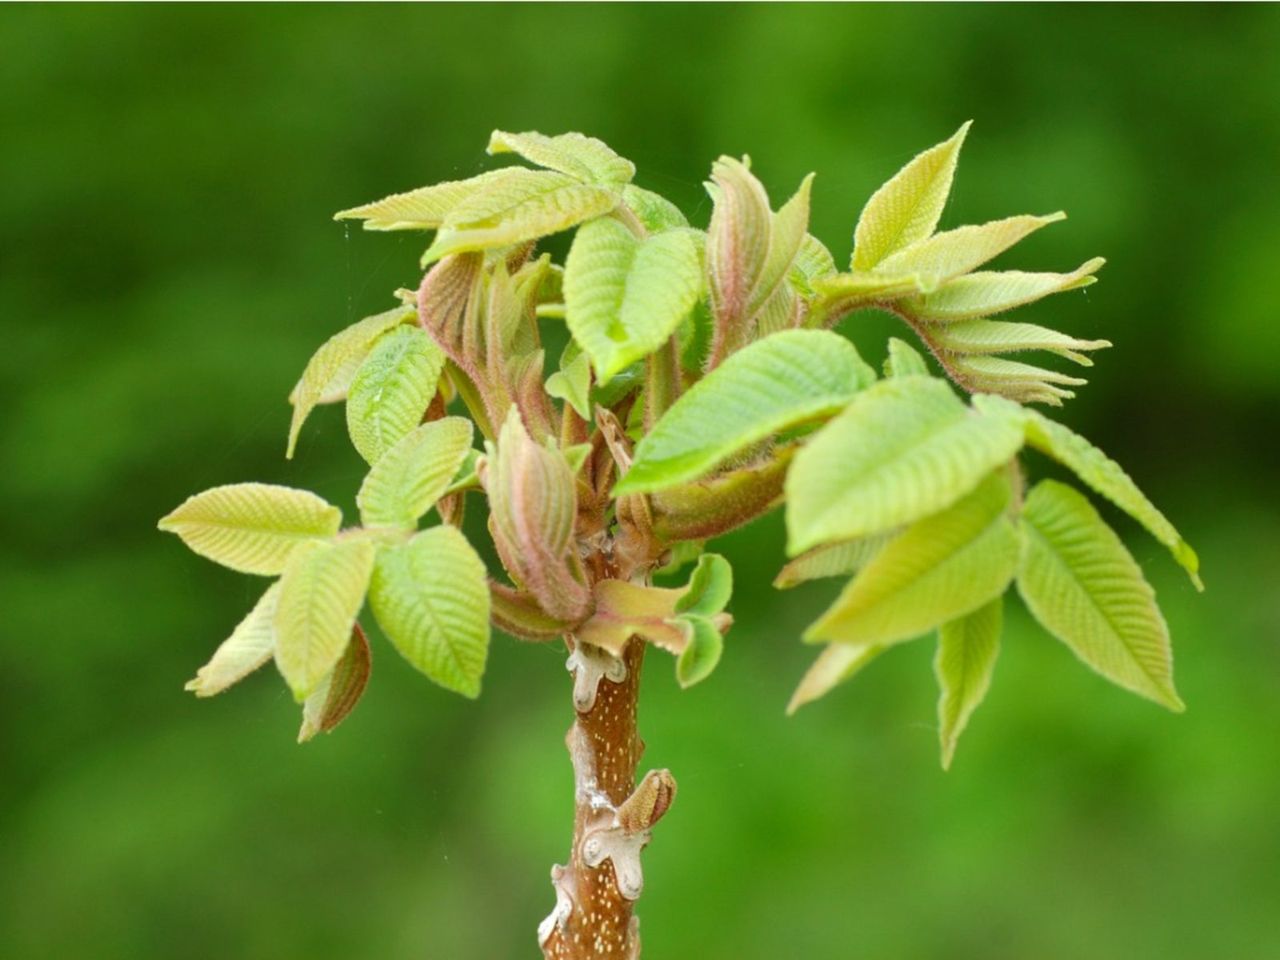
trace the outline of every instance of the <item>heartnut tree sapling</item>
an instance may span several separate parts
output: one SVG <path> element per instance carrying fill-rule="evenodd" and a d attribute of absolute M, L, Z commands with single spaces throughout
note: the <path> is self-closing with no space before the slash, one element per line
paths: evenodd
<path fill-rule="evenodd" d="M 808 230 L 811 176 L 776 211 L 746 158 L 721 157 L 710 169 L 710 225 L 699 230 L 667 199 L 633 184 L 634 166 L 595 138 L 494 132 L 488 151 L 528 162 L 391 196 L 338 214 L 377 231 L 434 231 L 417 291 L 397 290 L 393 306 L 334 334 L 310 359 L 293 391 L 288 457 L 315 408 L 343 401 L 350 439 L 370 468 L 355 498 L 360 523 L 344 527 L 342 511 L 310 492 L 254 482 L 221 486 L 192 497 L 159 522 L 203 557 L 269 581 L 262 597 L 187 687 L 200 697 L 217 694 L 272 659 L 302 708 L 301 741 L 336 727 L 360 699 L 370 673 L 370 645 L 359 619 L 365 605 L 394 649 L 441 688 L 478 697 L 493 628 L 525 640 L 566 645 L 574 719 L 566 738 L 576 786 L 573 832 L 565 863 L 551 868 L 555 904 L 536 932 L 545 958 L 637 957 L 642 851 L 677 794 L 672 773 L 655 768 L 636 781 L 643 746 L 635 725 L 642 665 L 650 646 L 671 657 L 681 686 L 703 682 L 717 666 L 730 625 L 731 566 L 707 542 L 783 506 L 788 553 L 775 584 L 784 589 L 819 576 L 846 578 L 844 590 L 802 637 L 822 649 L 796 688 L 789 711 L 823 695 L 891 647 L 935 631 L 942 765 L 988 689 L 999 646 L 1004 592 L 1013 584 L 1038 623 L 1105 679 L 1177 712 L 1184 708 L 1173 684 L 1168 629 L 1139 566 L 1081 489 L 1108 500 L 1147 529 L 1199 585 L 1196 555 L 1117 463 L 1071 429 L 1028 405 L 1060 406 L 1083 379 L 1008 357 L 1039 350 L 1086 367 L 1106 341 L 1080 339 L 1003 315 L 1047 296 L 1093 284 L 1101 258 L 1062 274 L 979 270 L 985 263 L 1064 215 L 1018 216 L 937 232 L 967 127 L 913 159 L 868 200 L 857 222 L 848 270 Z M 895 337 L 881 376 L 834 326 L 865 307 L 899 316 L 933 360 Z M 501 569 L 489 569 L 459 529 L 465 508 L 483 508 Z M 1080 484 L 1027 481 L 1038 464 L 1029 450 L 1071 470 Z M 564 265 L 536 249 L 542 237 L 575 230 Z M 561 323 L 568 342 L 549 371 L 540 338 Z M 680 587 L 654 586 L 656 573 L 674 574 Z"/>

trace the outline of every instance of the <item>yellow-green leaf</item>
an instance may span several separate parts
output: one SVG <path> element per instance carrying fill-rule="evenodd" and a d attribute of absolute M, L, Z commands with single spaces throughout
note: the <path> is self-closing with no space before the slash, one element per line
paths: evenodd
<path fill-rule="evenodd" d="M 1083 495 L 1066 485 L 1045 479 L 1029 492 L 1022 512 L 1023 552 L 1017 583 L 1024 601 L 1039 623 L 1069 647 L 1081 661 L 1112 682 L 1177 712 L 1185 709 L 1173 685 L 1171 648 L 1167 627 L 1156 603 L 1155 595 L 1132 556 Z"/>
<path fill-rule="evenodd" d="M 902 306 L 915 317 L 923 321 L 945 323 L 995 315 L 1053 294 L 1085 287 L 1097 281 L 1093 274 L 1105 264 L 1104 258 L 1093 258 L 1071 273 L 993 272 L 975 272 L 952 280 L 931 293 L 904 301 Z"/>
<path fill-rule="evenodd" d="M 490 596 L 483 563 L 457 528 L 441 526 L 422 531 L 406 544 L 380 550 L 370 589 L 370 605 L 385 633 L 406 660 L 439 685 L 472 698 L 478 696 L 488 653 Z"/>
<path fill-rule="evenodd" d="M 794 692 L 786 709 L 788 715 L 794 714 L 799 708 L 820 698 L 836 686 L 852 678 L 887 648 L 882 645 L 874 644 L 830 643 L 819 655 L 804 676 Z"/>
<path fill-rule="evenodd" d="M 294 550 L 306 541 L 333 536 L 341 526 L 342 512 L 311 492 L 271 484 L 243 483 L 217 487 L 192 496 L 158 523 L 159 530 L 177 534 L 190 549 L 204 557 L 243 573 L 273 575 L 281 573 Z"/>
<path fill-rule="evenodd" d="M 1021 421 L 1002 415 L 981 415 L 967 408 L 942 380 L 913 376 L 882 381 L 854 398 L 845 411 L 819 431 L 796 456 L 787 478 L 788 553 L 793 556 L 820 544 L 856 538 L 894 528 L 943 509 L 973 489 L 994 468 L 1008 461 L 1022 444 Z"/>
<path fill-rule="evenodd" d="M 552 397 L 563 400 L 585 421 L 590 422 L 591 418 L 590 392 L 591 386 L 591 376 L 590 361 L 586 353 L 582 353 L 572 341 L 562 356 L 560 369 L 546 380 L 546 392 Z"/>
<path fill-rule="evenodd" d="M 789 589 L 809 580 L 854 574 L 864 566 L 897 534 L 893 532 L 820 546 L 807 551 L 786 564 L 775 578 L 772 584 L 779 589 Z"/>
<path fill-rule="evenodd" d="M 1074 397 L 1074 392 L 1064 387 L 1085 385 L 1087 380 L 1044 368 L 995 356 L 954 356 L 951 361 L 952 371 L 970 391 L 995 394 L 1021 403 L 1041 402 L 1054 406 L 1062 406 L 1062 400 Z"/>
<path fill-rule="evenodd" d="M 635 176 L 635 165 L 620 156 L 600 140 L 575 132 L 552 136 L 547 136 L 536 132 L 512 133 L 494 130 L 487 149 L 490 155 L 514 153 L 536 165 L 563 173 L 585 183 L 627 183 Z"/>
<path fill-rule="evenodd" d="M 324 680 L 344 653 L 357 615 L 363 603 L 373 567 L 376 547 L 369 539 L 354 538 L 338 540 L 310 542 L 299 548 L 289 559 L 280 582 L 280 593 L 274 621 L 277 639 L 275 654 L 277 666 L 299 702 L 311 695 Z"/>
<path fill-rule="evenodd" d="M 404 230 L 428 230 L 438 228 L 452 210 L 465 200 L 510 177 L 517 168 L 504 168 L 481 174 L 463 181 L 448 181 L 393 195 L 365 205 L 341 211 L 334 216 L 334 220 L 359 219 L 364 221 L 364 229 L 381 231 Z"/>
<path fill-rule="evenodd" d="M 353 626 L 345 652 L 333 669 L 303 704 L 303 720 L 298 736 L 298 743 L 306 742 L 319 733 L 331 732 L 350 714 L 363 694 L 368 682 L 371 670 L 371 656 L 367 638 L 358 623 Z"/>
<path fill-rule="evenodd" d="M 357 496 L 362 522 L 367 527 L 387 527 L 410 530 L 416 527 L 419 519 L 431 509 L 455 479 L 470 450 L 473 430 L 470 421 L 460 417 L 447 417 L 421 425 L 410 432 L 376 462 L 363 483 Z"/>
<path fill-rule="evenodd" d="M 958 740 L 973 713 L 987 695 L 998 654 L 1002 621 L 1002 598 L 997 598 L 965 616 L 943 624 L 939 629 L 939 640 L 934 662 L 934 670 L 940 689 L 938 712 L 942 767 L 946 770 L 950 767 Z"/>
<path fill-rule="evenodd" d="M 1001 253 L 1041 227 L 1065 219 L 1065 213 L 1058 212 L 1045 216 L 1020 215 L 978 225 L 971 225 L 940 233 L 903 248 L 877 265 L 876 272 L 888 277 L 914 276 L 920 278 L 920 285 L 924 292 L 935 291 L 944 283 L 971 271 Z"/>
<path fill-rule="evenodd" d="M 687 644 L 676 660 L 676 675 L 681 688 L 687 688 L 705 679 L 713 672 L 721 657 L 723 649 L 723 636 L 711 621 L 702 616 L 687 615 L 680 618 L 679 622 L 687 637 Z"/>
<path fill-rule="evenodd" d="M 888 354 L 885 361 L 884 370 L 886 377 L 895 378 L 917 375 L 928 375 L 928 367 L 922 355 L 916 349 L 897 337 L 890 337 L 888 344 Z"/>
<path fill-rule="evenodd" d="M 274 616 L 279 593 L 279 583 L 273 583 L 225 641 L 217 649 L 208 663 L 197 671 L 196 677 L 187 683 L 184 688 L 199 697 L 210 697 L 223 691 L 263 665 L 271 658 L 275 648 Z"/>
<path fill-rule="evenodd" d="M 636 216 L 647 231 L 655 233 L 670 229 L 689 227 L 687 219 L 677 206 L 659 194 L 637 187 L 633 184 L 627 184 L 623 190 L 623 202 Z"/>
<path fill-rule="evenodd" d="M 1085 366 L 1092 366 L 1093 361 L 1081 352 L 1111 347 L 1111 342 L 1104 340 L 1082 340 L 1035 324 L 978 319 L 944 324 L 930 324 L 925 329 L 927 338 L 935 345 L 950 353 L 973 355 L 1001 354 L 1014 352 L 1041 351 L 1051 352 Z"/>
<path fill-rule="evenodd" d="M 966 615 L 1004 592 L 1018 567 L 1019 535 L 1007 513 L 1011 496 L 1008 473 L 1002 470 L 987 477 L 973 492 L 941 512 L 918 521 L 893 540 L 862 568 L 824 615 L 805 632 L 807 642 L 832 641 L 862 645 L 896 643 L 916 637 L 942 623 Z"/>
<path fill-rule="evenodd" d="M 936 227 L 948 197 L 960 150 L 972 121 L 965 123 L 950 139 L 919 154 L 873 194 L 861 213 L 855 232 L 851 270 L 867 272 L 897 250 L 930 236 Z"/>
<path fill-rule="evenodd" d="M 422 327 L 405 325 L 390 330 L 375 343 L 351 383 L 346 408 L 348 431 L 356 449 L 369 464 L 374 464 L 420 422 L 435 393 L 445 357 L 442 352 Z"/>

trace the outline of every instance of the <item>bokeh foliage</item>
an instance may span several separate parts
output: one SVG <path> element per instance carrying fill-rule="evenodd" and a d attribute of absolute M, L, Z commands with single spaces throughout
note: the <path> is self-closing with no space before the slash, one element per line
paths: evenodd
<path fill-rule="evenodd" d="M 1280 396 L 1280 333 L 1270 281 L 1280 244 L 1280 9 L 1256 8 L 519 7 L 7 8 L 0 14 L 0 313 L 5 404 L 0 410 L 0 590 L 5 626 L 0 662 L 0 955 L 19 957 L 517 957 L 534 953 L 533 927 L 553 902 L 545 871 L 564 854 L 572 787 L 560 737 L 572 716 L 560 653 L 498 639 L 480 702 L 446 696 L 381 647 L 370 695 L 340 732 L 297 748 L 293 703 L 267 675 L 212 703 L 197 703 L 181 686 L 255 598 L 256 584 L 191 558 L 153 522 L 191 490 L 251 478 L 312 487 L 346 508 L 363 472 L 332 409 L 313 418 L 299 459 L 282 459 L 288 390 L 315 344 L 346 323 L 391 304 L 386 292 L 416 278 L 417 238 L 366 235 L 329 222 L 331 212 L 388 192 L 479 171 L 490 129 L 588 130 L 637 162 L 641 179 L 706 217 L 701 181 L 715 155 L 746 152 L 775 196 L 815 169 L 813 229 L 842 258 L 861 202 L 907 158 L 976 118 L 944 227 L 1018 209 L 1067 209 L 1072 222 L 1020 246 L 1017 265 L 1044 269 L 1102 251 L 1110 261 L 1095 288 L 1038 305 L 1029 320 L 1113 343 L 1063 417 L 1119 457 L 1200 551 L 1209 592 L 1198 598 L 1160 548 L 1112 511 L 1170 616 L 1187 715 L 1174 718 L 1082 671 L 1013 604 L 997 682 L 949 775 L 937 770 L 929 642 L 894 650 L 849 687 L 787 721 L 781 711 L 811 652 L 795 640 L 833 588 L 767 589 L 783 537 L 777 517 L 726 540 L 739 582 L 726 658 L 709 683 L 681 695 L 666 671 L 652 671 L 641 712 L 649 760 L 678 772 L 681 799 L 646 858 L 645 943 L 652 956 L 969 958 L 1274 957 L 1278 952 L 1280 637 L 1276 409 Z M 843 327 L 870 351 L 894 328 L 886 318 L 856 316 Z"/>

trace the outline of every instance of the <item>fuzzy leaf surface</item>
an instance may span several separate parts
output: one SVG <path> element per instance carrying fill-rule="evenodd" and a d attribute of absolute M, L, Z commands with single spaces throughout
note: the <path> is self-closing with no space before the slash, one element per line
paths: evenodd
<path fill-rule="evenodd" d="M 1003 614 L 1002 599 L 997 598 L 965 616 L 943 624 L 939 629 L 938 645 L 934 661 L 934 670 L 940 689 L 938 711 L 941 760 L 944 769 L 949 769 L 959 737 L 967 725 L 971 716 L 987 694 L 998 655 Z"/>
<path fill-rule="evenodd" d="M 429 230 L 439 228 L 452 210 L 468 199 L 511 177 L 516 168 L 502 168 L 460 181 L 448 181 L 393 195 L 365 205 L 341 211 L 334 216 L 335 220 L 358 219 L 364 221 L 364 229 L 378 231 L 411 230 Z"/>
<path fill-rule="evenodd" d="M 536 165 L 565 174 L 584 183 L 627 183 L 635 176 L 635 165 L 620 156 L 600 140 L 574 132 L 549 137 L 536 132 L 512 133 L 494 130 L 486 151 L 491 155 L 514 153 Z"/>
<path fill-rule="evenodd" d="M 231 634 L 217 649 L 207 664 L 198 670 L 195 678 L 188 682 L 183 688 L 202 698 L 218 694 L 256 670 L 272 658 L 275 646 L 274 617 L 279 594 L 279 583 L 273 583 L 265 592 Z"/>
<path fill-rule="evenodd" d="M 681 396 L 637 446 L 633 465 L 616 489 L 617 494 L 653 491 L 697 479 L 737 452 L 786 429 L 826 416 L 844 406 L 853 396 L 874 382 L 876 375 L 847 340 L 832 332 L 816 330 L 792 330 L 775 333 L 737 352 Z"/>
<path fill-rule="evenodd" d="M 471 449 L 473 427 L 469 421 L 460 417 L 448 417 L 417 426 L 375 462 L 356 497 L 364 527 L 387 527 L 411 530 L 453 483 Z"/>
<path fill-rule="evenodd" d="M 687 230 L 670 230 L 642 240 L 616 219 L 600 218 L 583 225 L 577 232 L 567 259 L 564 281 L 566 321 L 575 340 L 590 358 L 602 385 L 625 368 L 655 351 L 670 337 L 701 296 L 702 273 L 698 252 Z"/>
<path fill-rule="evenodd" d="M 1156 604 L 1155 594 L 1126 548 L 1083 495 L 1066 485 L 1046 479 L 1035 486 L 1027 497 L 1022 514 L 1023 554 L 1017 582 L 1022 598 L 1041 625 L 1068 646 L 1081 661 L 1112 682 L 1177 712 L 1185 709 L 1173 686 L 1171 649 L 1167 626 Z"/>
<path fill-rule="evenodd" d="M 811 580 L 854 574 L 863 567 L 895 536 L 895 532 L 875 535 L 825 545 L 809 550 L 787 563 L 775 578 L 773 584 L 777 589 L 789 589 Z"/>
<path fill-rule="evenodd" d="M 1086 287 L 1097 280 L 1093 274 L 1105 264 L 1104 258 L 1093 258 L 1071 273 L 1039 273 L 1012 271 L 1000 272 L 977 272 L 956 278 L 931 293 L 904 301 L 903 306 L 916 318 L 927 322 L 945 323 L 991 316 L 1038 300 L 1052 294 Z"/>
<path fill-rule="evenodd" d="M 855 397 L 846 410 L 817 433 L 796 456 L 787 478 L 788 553 L 793 556 L 820 544 L 879 533 L 943 509 L 973 489 L 991 470 L 1009 460 L 1023 443 L 1021 421 L 1004 415 L 982 415 L 968 409 L 942 380 L 915 376 L 883 381 Z"/>
<path fill-rule="evenodd" d="M 272 484 L 243 483 L 216 487 L 192 496 L 158 523 L 159 530 L 177 534 L 189 548 L 200 555 L 239 572 L 264 575 L 280 575 L 294 550 L 306 541 L 333 536 L 341 526 L 342 512 L 313 493 Z"/>
<path fill-rule="evenodd" d="M 888 544 L 862 568 L 829 609 L 806 631 L 805 640 L 887 645 L 911 639 L 947 621 L 963 616 L 1002 594 L 1019 566 L 1019 533 L 1007 514 L 1012 493 L 1007 473 L 1001 471 L 988 477 L 971 493 L 944 510 L 915 523 Z"/>
<path fill-rule="evenodd" d="M 348 431 L 356 449 L 369 464 L 374 464 L 418 424 L 435 394 L 445 357 L 428 333 L 419 326 L 403 325 L 388 331 L 375 343 L 356 374 L 349 388 L 346 409 Z"/>
<path fill-rule="evenodd" d="M 1041 227 L 1065 219 L 1065 214 L 1058 212 L 1044 216 L 1020 215 L 978 225 L 965 226 L 937 234 L 900 250 L 880 263 L 876 269 L 877 273 L 890 277 L 910 276 L 919 278 L 921 288 L 926 292 L 936 290 L 944 283 L 969 272 L 998 255 Z"/>
<path fill-rule="evenodd" d="M 363 603 L 373 567 L 376 548 L 367 538 L 306 543 L 292 554 L 282 576 L 275 618 L 277 666 L 299 702 L 310 696 L 325 679 L 346 650 L 356 617 Z"/>
<path fill-rule="evenodd" d="M 478 696 L 488 654 L 490 595 L 483 562 L 457 529 L 440 525 L 417 534 L 407 544 L 380 549 L 368 597 L 374 614 L 393 645 L 414 666 L 437 684 L 471 698 Z"/>
<path fill-rule="evenodd" d="M 898 337 L 890 337 L 888 344 L 888 355 L 885 361 L 884 370 L 886 377 L 895 378 L 916 375 L 928 375 L 928 367 L 922 355 L 913 347 Z"/>
<path fill-rule="evenodd" d="M 1093 361 L 1082 352 L 1110 347 L 1111 343 L 1105 340 L 1083 340 L 1035 324 L 978 319 L 945 324 L 928 325 L 927 337 L 937 346 L 949 352 L 963 354 L 998 354 L 1029 351 L 1044 351 L 1051 352 L 1085 366 L 1092 366 Z"/>

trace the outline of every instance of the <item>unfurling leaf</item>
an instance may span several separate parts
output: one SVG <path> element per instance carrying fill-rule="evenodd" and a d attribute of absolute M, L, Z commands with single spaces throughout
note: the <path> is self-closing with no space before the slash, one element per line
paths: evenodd
<path fill-rule="evenodd" d="M 519 168 L 508 167 L 483 173 L 463 181 L 449 181 L 393 195 L 365 205 L 341 211 L 334 216 L 335 220 L 359 219 L 364 221 L 364 229 L 380 231 L 405 230 L 429 230 L 439 228 L 450 212 L 464 201 L 495 186 L 503 180 L 519 175 Z"/>
<path fill-rule="evenodd" d="M 1044 351 L 1051 352 L 1085 366 L 1092 366 L 1093 361 L 1081 352 L 1109 347 L 1111 343 L 1105 340 L 1083 340 L 1033 324 L 979 319 L 946 324 L 930 325 L 925 328 L 927 338 L 938 347 L 953 354 L 977 355 L 1032 351 Z"/>
<path fill-rule="evenodd" d="M 483 563 L 461 533 L 451 526 L 439 526 L 418 533 L 406 544 L 380 549 L 369 592 L 370 605 L 379 623 L 395 647 L 416 668 L 439 685 L 473 699 L 479 695 L 488 652 L 490 596 Z"/>
<path fill-rule="evenodd" d="M 859 538 L 813 548 L 787 563 L 775 578 L 773 585 L 779 589 L 789 589 L 809 580 L 853 574 L 863 567 L 897 534 L 896 530 L 889 533 Z"/>
<path fill-rule="evenodd" d="M 471 448 L 472 424 L 462 417 L 447 417 L 420 425 L 400 440 L 375 463 L 361 487 L 357 499 L 363 525 L 370 528 L 385 527 L 411 530 L 453 483 Z"/>
<path fill-rule="evenodd" d="M 189 548 L 200 555 L 239 572 L 264 575 L 280 575 L 294 550 L 306 542 L 335 535 L 341 524 L 342 512 L 311 492 L 280 486 L 258 483 L 241 483 L 213 488 L 191 497 L 159 522 L 159 530 L 177 534 Z"/>
<path fill-rule="evenodd" d="M 945 622 L 966 615 L 1001 594 L 1011 581 L 1018 566 L 1019 539 L 1017 530 L 1007 514 L 1012 492 L 1006 470 L 989 475 L 974 491 L 945 510 L 914 523 L 877 553 L 855 576 L 830 608 L 805 632 L 806 641 L 834 641 L 864 645 L 886 645 L 911 639 Z"/>
<path fill-rule="evenodd" d="M 626 367 L 654 352 L 667 341 L 700 297 L 702 281 L 698 252 L 687 230 L 671 230 L 640 240 L 620 221 L 606 216 L 583 225 L 577 232 L 567 259 L 564 280 L 566 321 L 575 340 L 590 358 L 603 385 Z"/>
<path fill-rule="evenodd" d="M 277 666 L 299 702 L 311 695 L 334 667 L 346 649 L 356 617 L 363 603 L 373 567 L 376 548 L 367 538 L 328 541 L 313 541 L 298 548 L 289 559 L 280 582 L 280 592 L 274 621 L 277 640 L 275 655 Z"/>
<path fill-rule="evenodd" d="M 549 377 L 546 382 L 547 393 L 552 397 L 563 400 L 586 422 L 591 421 L 591 407 L 590 400 L 591 378 L 590 362 L 588 356 L 577 348 L 575 344 L 571 343 L 562 354 L 560 370 Z"/>
<path fill-rule="evenodd" d="M 723 649 L 723 638 L 721 632 L 710 620 L 698 615 L 687 615 L 681 618 L 681 624 L 687 635 L 687 644 L 677 659 L 676 668 L 677 680 L 682 688 L 687 688 L 705 679 L 713 672 L 721 657 Z"/>
<path fill-rule="evenodd" d="M 788 715 L 792 715 L 801 707 L 822 697 L 836 686 L 850 679 L 885 650 L 885 646 L 876 644 L 830 643 L 819 655 L 804 676 L 791 697 L 786 710 Z"/>
<path fill-rule="evenodd" d="M 952 372 L 968 390 L 996 394 L 1018 402 L 1040 402 L 1059 407 L 1062 400 L 1072 398 L 1075 393 L 1063 387 L 1084 385 L 1086 380 L 1035 366 L 994 356 L 959 356 L 952 359 Z"/>
<path fill-rule="evenodd" d="M 223 691 L 260 667 L 271 659 L 275 645 L 274 618 L 279 592 L 279 583 L 273 583 L 225 641 L 217 649 L 208 663 L 197 671 L 196 677 L 187 683 L 184 688 L 199 697 L 210 697 Z"/>
<path fill-rule="evenodd" d="M 490 155 L 514 153 L 536 165 L 568 175 L 584 183 L 602 183 L 621 184 L 629 182 L 634 176 L 635 168 L 631 162 L 622 158 L 600 140 L 574 132 L 553 136 L 547 136 L 536 132 L 512 133 L 494 130 L 487 149 Z"/>
<path fill-rule="evenodd" d="M 356 450 L 371 465 L 422 421 L 423 415 L 435 394 L 445 355 L 425 331 L 417 326 L 400 326 L 384 334 L 374 345 L 353 379 L 348 394 L 346 409 L 348 431 Z"/>
<path fill-rule="evenodd" d="M 1105 264 L 1104 258 L 1093 258 L 1071 273 L 989 272 L 976 272 L 952 280 L 931 293 L 903 301 L 903 308 L 922 322 L 946 323 L 992 316 L 1035 301 L 1052 294 L 1085 287 L 1097 281 L 1093 274 Z"/>
<path fill-rule="evenodd" d="M 1019 591 L 1037 621 L 1073 651 L 1081 661 L 1112 682 L 1178 712 L 1185 708 L 1174 688 L 1169 634 L 1152 590 L 1132 556 L 1081 493 L 1061 483 L 1045 479 L 1029 492 L 1022 512 L 1023 554 L 1017 581 Z"/>
<path fill-rule="evenodd" d="M 421 259 L 424 267 L 450 254 L 512 246 L 562 231 L 611 211 L 620 201 L 620 185 L 585 184 L 565 174 L 544 170 L 530 170 L 516 167 L 506 176 L 486 184 L 485 188 L 467 197 L 448 212 L 433 243 Z"/>
<path fill-rule="evenodd" d="M 884 368 L 885 376 L 891 378 L 897 378 L 916 375 L 928 375 L 928 368 L 922 355 L 905 341 L 895 337 L 890 337 L 888 345 L 888 355 L 885 361 Z"/>
<path fill-rule="evenodd" d="M 324 343 L 309 361 L 290 398 L 294 408 L 290 428 L 286 456 L 292 458 L 300 430 L 307 417 L 317 404 L 334 396 L 338 384 L 345 388 L 377 339 L 388 330 L 414 319 L 415 313 L 411 306 L 400 305 L 390 310 L 364 319 L 336 334 Z"/>
<path fill-rule="evenodd" d="M 846 410 L 817 433 L 796 456 L 787 478 L 788 553 L 793 556 L 820 544 L 856 538 L 894 528 L 940 510 L 972 490 L 994 468 L 1008 461 L 1022 444 L 1021 421 L 1002 415 L 982 415 L 967 408 L 943 381 L 917 376 L 883 381 L 855 397 Z"/>
<path fill-rule="evenodd" d="M 716 554 L 701 554 L 691 576 L 686 593 L 676 602 L 675 611 L 681 614 L 710 617 L 723 611 L 731 598 L 733 587 L 732 567 L 723 556 Z"/>
<path fill-rule="evenodd" d="M 317 734 L 331 732 L 350 714 L 363 694 L 369 680 L 371 669 L 371 657 L 367 638 L 358 623 L 353 626 L 345 652 L 333 669 L 303 704 L 303 720 L 298 736 L 298 743 L 306 742 Z"/>
<path fill-rule="evenodd" d="M 634 493 L 657 490 L 699 478 L 731 456 L 779 432 L 828 415 L 842 408 L 855 394 L 875 381 L 875 375 L 848 341 L 831 332 L 812 330 L 793 330 L 776 333 L 737 352 L 681 396 L 636 448 L 634 462 L 614 493 Z"/>
<path fill-rule="evenodd" d="M 958 739 L 973 713 L 986 696 L 998 654 L 1002 620 L 1002 599 L 998 597 L 989 603 L 965 616 L 942 625 L 939 629 L 939 641 L 934 663 L 934 670 L 940 689 L 938 712 L 942 765 L 945 770 L 950 767 Z"/>
<path fill-rule="evenodd" d="M 689 227 L 687 219 L 677 206 L 658 194 L 628 183 L 623 190 L 623 201 L 648 232 L 657 233 L 665 230 Z"/>
<path fill-rule="evenodd" d="M 918 155 L 873 194 L 861 213 L 855 232 L 851 270 L 868 271 L 899 249 L 929 237 L 935 229 L 948 197 L 960 150 L 972 121 L 965 123 L 950 139 Z"/>
<path fill-rule="evenodd" d="M 1085 484 L 1117 506 L 1142 525 L 1152 536 L 1169 550 L 1175 559 L 1186 571 L 1197 589 L 1204 589 L 1198 574 L 1199 563 L 1197 555 L 1168 520 L 1141 491 L 1120 465 L 1081 435 L 1033 410 L 1024 410 L 1027 444 L 1070 468 Z M 975 397 L 975 407 L 984 408 L 1008 404 L 999 398 Z"/>

